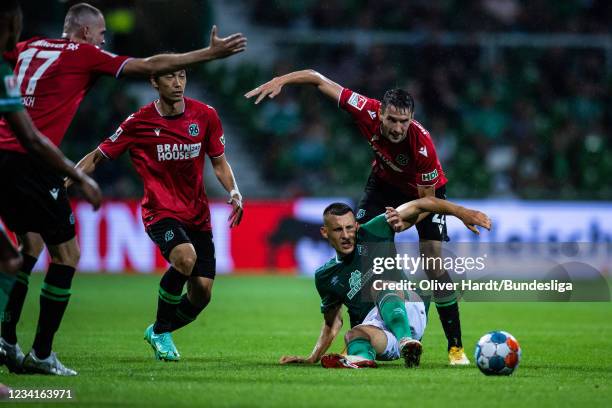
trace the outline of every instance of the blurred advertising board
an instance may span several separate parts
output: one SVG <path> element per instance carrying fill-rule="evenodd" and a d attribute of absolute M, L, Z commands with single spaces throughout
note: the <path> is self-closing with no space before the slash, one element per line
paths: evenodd
<path fill-rule="evenodd" d="M 310 275 L 334 253 L 320 237 L 319 230 L 323 208 L 334 201 L 352 202 L 341 198 L 306 198 L 293 200 L 251 200 L 246 202 L 244 219 L 238 228 L 229 229 L 227 221 L 231 208 L 223 202 L 212 202 L 211 207 L 214 240 L 216 247 L 217 270 L 220 274 L 233 272 L 259 274 L 267 273 L 290 274 L 300 273 Z M 473 235 L 458 220 L 451 217 L 447 221 L 451 242 L 520 242 L 588 242 L 612 244 L 612 202 L 495 201 L 479 200 L 465 201 L 458 203 L 486 212 L 494 222 L 492 232 L 483 231 L 480 236 Z M 144 230 L 140 217 L 140 207 L 137 200 L 107 201 L 97 213 L 86 202 L 73 202 L 81 251 L 79 271 L 118 273 L 126 272 L 151 273 L 165 269 L 167 264 Z M 416 230 L 412 229 L 399 235 L 395 241 L 408 242 L 417 240 Z M 37 269 L 46 269 L 47 255 L 39 260 Z"/>

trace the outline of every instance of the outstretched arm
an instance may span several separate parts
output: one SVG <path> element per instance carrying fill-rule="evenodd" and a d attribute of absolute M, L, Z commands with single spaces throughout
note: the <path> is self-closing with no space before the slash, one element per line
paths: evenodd
<path fill-rule="evenodd" d="M 96 148 L 96 149 L 89 153 L 80 160 L 75 167 L 79 170 L 88 175 L 91 175 L 95 170 L 98 164 L 103 161 L 107 160 L 106 156 L 104 156 L 100 150 Z M 72 185 L 72 180 L 68 179 L 65 183 L 66 189 Z"/>
<path fill-rule="evenodd" d="M 340 304 L 335 308 L 330 310 L 324 314 L 324 322 L 317 342 L 312 352 L 308 357 L 294 356 L 283 356 L 280 360 L 280 364 L 299 363 L 306 363 L 310 364 L 317 363 L 323 355 L 329 348 L 342 327 L 343 323 L 341 312 L 342 305 Z"/>
<path fill-rule="evenodd" d="M 89 177 L 80 170 L 74 168 L 74 164 L 63 155 L 60 150 L 43 135 L 38 130 L 34 125 L 25 110 L 5 113 L 6 120 L 21 144 L 26 150 L 44 161 L 54 170 L 60 174 L 68 177 L 74 182 L 78 184 L 82 191 L 86 200 L 96 209 L 99 207 L 102 197 L 101 192 L 96 182 Z"/>
<path fill-rule="evenodd" d="M 205 62 L 230 56 L 241 52 L 246 49 L 247 39 L 240 33 L 236 33 L 227 37 L 221 38 L 217 36 L 217 27 L 213 26 L 210 37 L 210 44 L 208 47 L 180 54 L 160 54 L 146 58 L 135 58 L 128 61 L 123 69 L 122 73 L 126 75 L 151 75 L 168 72 L 176 71 L 198 63 Z"/>
<path fill-rule="evenodd" d="M 318 72 L 311 69 L 292 72 L 283 76 L 274 78 L 268 82 L 261 85 L 245 94 L 246 99 L 256 96 L 255 104 L 260 103 L 266 96 L 271 99 L 278 95 L 285 84 L 308 84 L 315 85 L 322 93 L 335 101 L 339 100 L 343 87 Z"/>
<path fill-rule="evenodd" d="M 239 225 L 243 216 L 242 197 L 240 193 L 231 167 L 227 161 L 224 154 L 219 157 L 211 158 L 211 162 L 216 176 L 219 181 L 223 186 L 230 196 L 228 203 L 232 205 L 233 210 L 228 219 L 230 223 L 230 228 L 232 228 Z"/>
<path fill-rule="evenodd" d="M 97 148 L 85 156 L 77 163 L 76 168 L 81 169 L 85 173 L 89 175 L 94 172 L 98 164 L 109 159 Z"/>
<path fill-rule="evenodd" d="M 396 232 L 400 232 L 413 226 L 419 220 L 419 216 L 424 213 L 433 213 L 451 215 L 460 219 L 468 229 L 475 233 L 480 234 L 476 226 L 480 226 L 489 230 L 491 227 L 491 221 L 487 215 L 479 211 L 463 207 L 446 200 L 439 199 L 434 197 L 425 197 L 405 203 L 395 209 L 391 207 L 386 208 L 386 219 Z"/>

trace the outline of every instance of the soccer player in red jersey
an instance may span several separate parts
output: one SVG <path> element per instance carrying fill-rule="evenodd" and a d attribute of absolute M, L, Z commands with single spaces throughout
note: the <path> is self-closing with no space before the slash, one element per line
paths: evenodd
<path fill-rule="evenodd" d="M 216 27 L 212 29 L 209 47 L 181 54 L 161 54 L 146 58 L 133 58 L 115 55 L 100 48 L 105 42 L 105 20 L 100 10 L 86 3 L 79 3 L 69 9 L 65 18 L 62 38 L 34 38 L 18 43 L 14 50 L 4 53 L 4 58 L 15 65 L 14 73 L 23 98 L 23 103 L 37 128 L 58 147 L 85 94 L 101 75 L 137 75 L 146 76 L 175 71 L 190 65 L 236 54 L 245 49 L 246 39 L 240 33 L 219 39 Z M 20 366 L 25 358 L 17 343 L 16 328 L 27 292 L 29 275 L 44 245 L 58 249 L 52 257 L 41 294 L 41 305 L 38 325 L 32 351 L 27 357 L 29 370 L 54 374 L 45 361 L 51 356 L 53 338 L 58 329 L 69 300 L 72 280 L 80 255 L 78 244 L 75 238 L 74 216 L 60 175 L 51 171 L 40 171 L 40 162 L 25 156 L 25 150 L 5 120 L 0 120 L 0 159 L 15 169 L 10 177 L 15 185 L 30 185 L 29 190 L 35 197 L 32 202 L 44 203 L 45 212 L 29 213 L 8 227 L 18 234 L 21 245 L 23 281 L 15 282 L 7 307 L 7 318 L 2 323 L 2 343 L 11 350 L 11 365 Z M 24 213 L 25 208 L 13 208 Z"/>
<path fill-rule="evenodd" d="M 153 348 L 157 360 L 179 361 L 179 354 L 172 340 L 171 332 L 192 322 L 210 301 L 215 271 L 215 259 L 209 206 L 203 180 L 204 155 L 209 155 L 216 177 L 229 193 L 233 211 L 228 219 L 231 227 L 239 225 L 243 214 L 242 201 L 230 166 L 226 160 L 224 152 L 225 140 L 219 116 L 211 106 L 183 96 L 186 80 L 185 70 L 154 77 L 150 80 L 159 93 L 159 99 L 145 106 L 127 118 L 112 135 L 79 162 L 77 166 L 90 175 L 100 162 L 117 157 L 128 150 L 134 166 L 144 183 L 144 196 L 142 200 L 142 216 L 146 231 L 171 265 L 160 281 L 156 322 L 146 329 L 145 338 Z M 181 297 L 183 286 L 187 282 L 188 292 Z"/>
<path fill-rule="evenodd" d="M 256 105 L 266 97 L 273 98 L 281 92 L 283 86 L 287 84 L 314 84 L 320 92 L 337 102 L 339 107 L 350 114 L 361 135 L 370 145 L 375 155 L 371 173 L 366 185 L 364 194 L 359 203 L 356 218 L 362 224 L 383 212 L 387 206 L 397 207 L 405 202 L 428 196 L 445 199 L 447 180 L 437 156 L 434 144 L 428 131 L 414 119 L 414 101 L 410 94 L 401 89 L 393 89 L 386 92 L 382 101 L 366 97 L 340 85 L 313 70 L 302 70 L 277 77 L 247 93 L 246 98 L 256 97 Z M 454 292 L 436 291 L 434 297 L 448 343 L 449 363 L 453 365 L 465 365 L 470 364 L 462 345 L 458 304 Z M 447 240 L 445 216 L 431 213 L 417 224 L 421 250 L 428 257 L 439 257 L 441 253 L 441 242 Z M 445 270 L 426 270 L 428 278 L 447 281 L 451 278 Z"/>
<path fill-rule="evenodd" d="M 101 200 L 101 193 L 96 183 L 81 171 L 73 169 L 74 164 L 64 157 L 56 146 L 40 133 L 33 124 L 22 103 L 17 81 L 10 67 L 0 57 L 0 116 L 4 118 L 27 153 L 35 159 L 42 160 L 41 171 L 54 170 L 72 179 L 80 184 L 86 199 L 97 209 Z M 9 226 L 19 222 L 21 217 L 45 211 L 44 205 L 27 192 L 28 185 L 14 184 L 9 174 L 19 170 L 7 164 L 4 160 L 0 160 L 0 172 L 5 175 L 0 181 L 0 189 L 3 193 L 3 197 L 0 201 L 0 215 Z M 0 315 L 4 321 L 5 307 L 22 261 L 21 256 L 0 225 Z M 0 53 L 14 48 L 21 30 L 22 16 L 21 10 L 16 0 L 5 0 L 0 5 Z M 14 349 L 5 349 L 4 342 L 0 342 L 0 365 L 12 360 Z M 50 247 L 50 252 L 55 255 L 57 248 Z M 53 364 L 58 371 L 64 368 L 60 365 Z M 30 176 L 35 178 L 41 174 L 30 174 Z M 25 214 L 22 209 L 32 211 Z M 19 275 L 16 279 L 20 280 L 24 277 Z"/>

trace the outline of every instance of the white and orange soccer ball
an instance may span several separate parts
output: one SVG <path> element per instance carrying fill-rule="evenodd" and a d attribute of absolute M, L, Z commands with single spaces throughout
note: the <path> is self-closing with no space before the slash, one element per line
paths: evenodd
<path fill-rule="evenodd" d="M 476 346 L 475 355 L 475 360 L 478 367 L 485 375 L 509 375 L 513 373 L 518 366 L 521 358 L 521 349 L 517 340 L 510 333 L 503 331 L 492 331 L 481 337 Z"/>

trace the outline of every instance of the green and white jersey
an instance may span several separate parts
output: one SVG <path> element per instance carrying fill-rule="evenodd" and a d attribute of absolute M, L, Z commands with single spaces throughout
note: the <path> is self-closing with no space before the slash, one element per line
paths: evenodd
<path fill-rule="evenodd" d="M 24 109 L 21 99 L 19 88 L 16 77 L 15 77 L 11 68 L 4 60 L 0 58 L 0 77 L 1 81 L 0 88 L 0 114 L 7 112 L 12 112 L 19 111 Z"/>
<path fill-rule="evenodd" d="M 347 307 L 351 322 L 351 327 L 360 324 L 374 306 L 373 302 L 367 293 L 362 293 L 362 288 L 369 290 L 371 282 L 380 277 L 373 277 L 371 272 L 372 258 L 379 256 L 389 256 L 389 250 L 393 249 L 394 232 L 387 222 L 384 213 L 361 225 L 357 233 L 355 249 L 353 253 L 341 259 L 336 256 L 319 268 L 315 274 L 315 284 L 321 298 L 321 312 L 324 313 L 342 303 Z"/>

